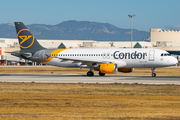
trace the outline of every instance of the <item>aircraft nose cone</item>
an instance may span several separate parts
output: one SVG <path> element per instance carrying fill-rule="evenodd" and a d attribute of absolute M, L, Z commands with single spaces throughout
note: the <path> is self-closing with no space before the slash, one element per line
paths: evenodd
<path fill-rule="evenodd" d="M 173 65 L 175 65 L 179 62 L 178 61 L 177 59 L 173 57 L 172 62 Z"/>

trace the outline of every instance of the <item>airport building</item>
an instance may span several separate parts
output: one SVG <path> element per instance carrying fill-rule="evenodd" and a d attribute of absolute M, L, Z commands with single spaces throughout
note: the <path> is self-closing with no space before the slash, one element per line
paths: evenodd
<path fill-rule="evenodd" d="M 132 42 L 133 47 L 136 48 L 154 48 L 161 49 L 169 51 L 180 51 L 180 31 L 176 30 L 170 30 L 154 29 L 150 29 L 150 42 L 141 41 L 137 42 L 137 41 Z M 43 47 L 48 48 L 93 48 L 131 48 L 131 42 L 129 41 L 122 42 L 114 41 L 105 41 L 85 40 L 38 40 L 38 41 Z M 20 50 L 18 39 L 6 38 L 0 38 L 0 64 L 4 65 L 21 63 L 23 64 L 26 62 L 30 62 L 31 64 L 31 61 L 26 61 L 23 59 L 10 55 L 11 54 L 7 52 L 10 52 Z"/>
<path fill-rule="evenodd" d="M 179 51 L 180 49 L 180 30 L 170 30 L 154 29 L 150 29 L 150 38 L 152 45 L 153 43 L 153 47 L 154 47 L 165 50 L 170 51 L 174 50 L 175 51 Z"/>
<path fill-rule="evenodd" d="M 155 29 L 150 29 L 150 34 L 151 42 L 172 42 L 170 43 L 175 42 L 180 42 L 180 30 L 169 30 Z"/>

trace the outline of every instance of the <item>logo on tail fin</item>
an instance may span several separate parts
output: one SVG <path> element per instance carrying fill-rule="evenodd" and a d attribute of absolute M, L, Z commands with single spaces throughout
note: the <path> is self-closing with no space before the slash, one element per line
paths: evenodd
<path fill-rule="evenodd" d="M 19 46 L 22 48 L 26 49 L 30 47 L 31 47 L 34 42 L 34 36 L 32 35 L 31 34 L 28 29 L 21 29 L 17 34 L 19 41 Z"/>

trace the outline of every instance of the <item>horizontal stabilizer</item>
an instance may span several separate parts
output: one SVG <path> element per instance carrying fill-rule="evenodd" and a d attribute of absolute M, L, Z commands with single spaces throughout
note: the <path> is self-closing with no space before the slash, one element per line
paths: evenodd
<path fill-rule="evenodd" d="M 32 53 L 26 52 L 28 53 L 23 53 L 17 52 L 13 51 L 15 52 L 5 52 L 7 53 L 11 53 L 11 55 L 20 56 L 27 58 L 28 58 L 32 57 Z"/>

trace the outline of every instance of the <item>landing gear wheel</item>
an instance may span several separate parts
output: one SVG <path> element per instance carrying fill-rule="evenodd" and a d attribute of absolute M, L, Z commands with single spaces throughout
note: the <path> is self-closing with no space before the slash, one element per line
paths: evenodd
<path fill-rule="evenodd" d="M 99 76 L 105 76 L 105 73 L 101 73 L 99 70 Z"/>
<path fill-rule="evenodd" d="M 87 74 L 87 76 L 94 76 L 94 73 L 92 71 L 88 71 Z"/>
<path fill-rule="evenodd" d="M 152 77 L 156 77 L 156 73 L 152 73 Z"/>
<path fill-rule="evenodd" d="M 152 77 L 156 77 L 155 68 L 151 68 L 152 72 Z"/>

